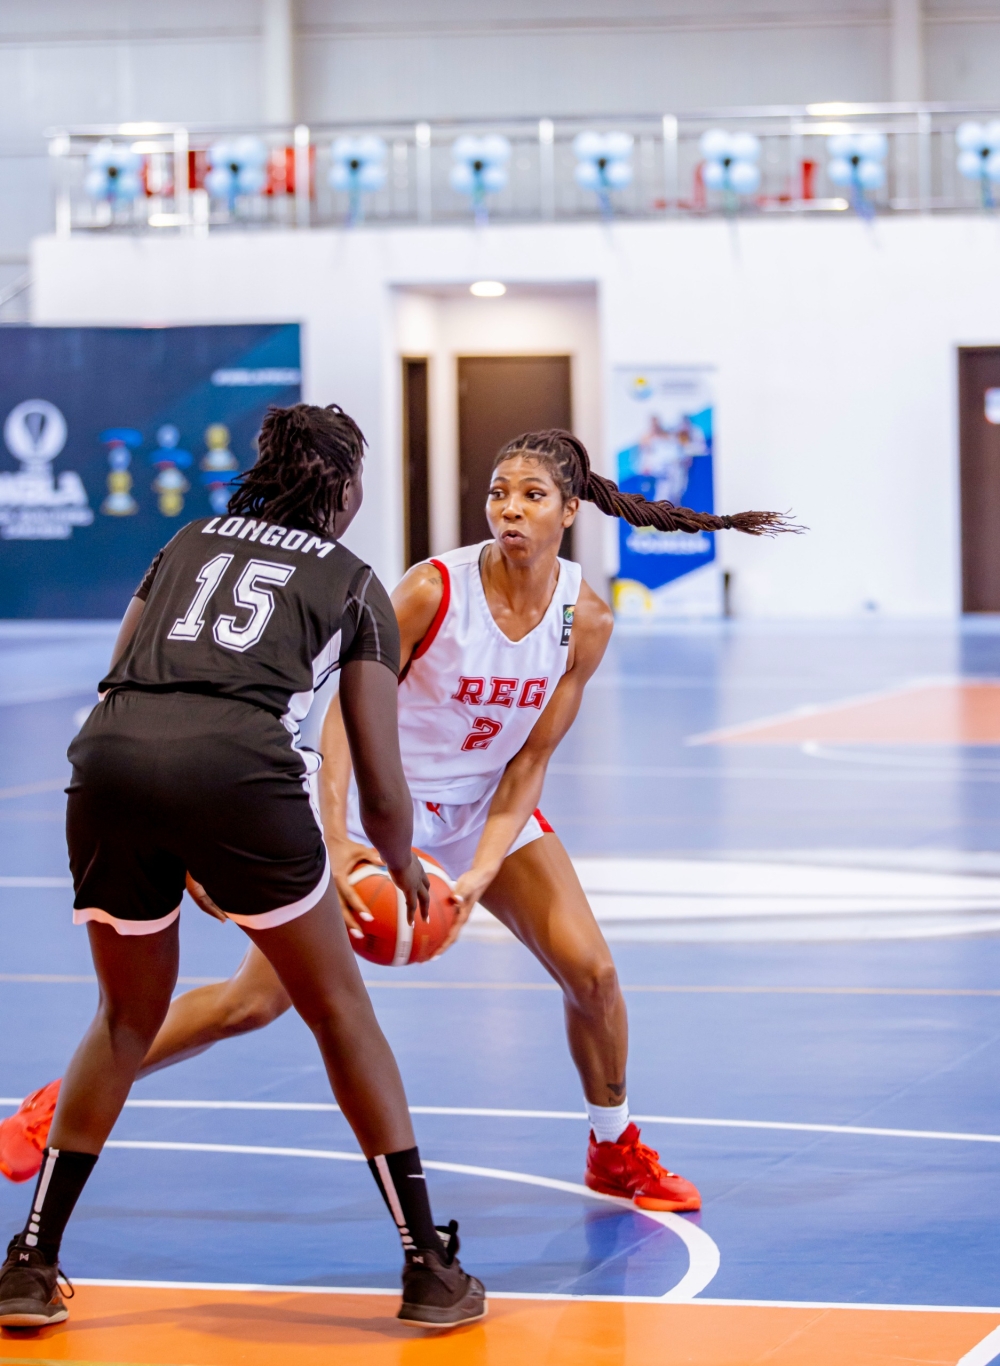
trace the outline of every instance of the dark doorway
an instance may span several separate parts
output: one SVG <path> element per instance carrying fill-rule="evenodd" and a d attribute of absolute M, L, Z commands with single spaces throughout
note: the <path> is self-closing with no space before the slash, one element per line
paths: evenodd
<path fill-rule="evenodd" d="M 959 348 L 959 411 L 963 612 L 1000 612 L 1000 429 L 1000 346 Z"/>
<path fill-rule="evenodd" d="M 430 554 L 429 497 L 428 361 L 424 358 L 403 358 L 404 529 L 405 568 L 428 558 Z"/>
<path fill-rule="evenodd" d="M 508 441 L 526 431 L 557 427 L 571 429 L 570 356 L 460 357 L 458 361 L 459 459 L 461 543 L 471 545 L 489 536 L 484 508 L 493 459 L 499 449 Z M 572 557 L 571 530 L 564 538 L 560 554 L 568 558 Z"/>

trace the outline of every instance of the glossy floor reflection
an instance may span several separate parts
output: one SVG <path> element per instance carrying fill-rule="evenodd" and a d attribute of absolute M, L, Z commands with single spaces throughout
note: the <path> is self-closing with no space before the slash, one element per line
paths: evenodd
<path fill-rule="evenodd" d="M 718 1255 L 700 1299 L 977 1308 L 1000 1306 L 994 1227 L 1000 1184 L 1000 938 L 962 936 L 880 943 L 614 943 L 632 1021 L 631 1102 L 666 1162 L 700 1184 L 706 1203 L 687 1237 L 636 1212 L 601 1205 L 578 1192 L 586 1133 L 578 1086 L 563 1043 L 560 997 L 525 951 L 514 943 L 463 941 L 441 961 L 405 972 L 369 969 L 377 1009 L 402 1065 L 438 1212 L 461 1220 L 465 1259 L 497 1292 L 661 1298 Z M 654 638 L 619 636 L 552 768 L 543 807 L 574 855 L 829 860 L 831 864 L 991 872 L 1000 870 L 1000 760 L 989 747 L 938 746 L 931 755 L 890 747 L 880 768 L 860 748 L 820 758 L 794 746 L 687 746 L 688 736 L 945 673 L 1000 677 L 1000 636 L 941 627 L 872 627 L 693 628 Z M 127 1111 L 87 1190 L 64 1247 L 67 1269 L 83 1279 L 387 1289 L 398 1283 L 397 1241 L 342 1117 L 327 1108 L 329 1095 L 312 1039 L 288 1016 L 263 1033 L 234 1042 L 139 1084 Z M 9 1103 L 61 1071 L 94 1006 L 86 937 L 71 927 L 62 821 L 66 747 L 105 658 L 112 631 L 30 628 L 0 631 L 0 1010 L 0 1093 Z M 228 974 L 243 951 L 242 934 L 184 907 L 182 972 L 187 981 Z M 220 1361 L 184 1338 L 165 1355 L 128 1356 L 117 1338 L 107 1360 Z M 7 1235 L 22 1222 L 29 1189 L 0 1183 L 0 1231 Z M 962 1353 L 991 1327 L 988 1313 L 958 1331 Z M 3 1338 L 0 1360 L 49 1354 Z M 81 1341 L 71 1359 L 98 1359 Z"/>

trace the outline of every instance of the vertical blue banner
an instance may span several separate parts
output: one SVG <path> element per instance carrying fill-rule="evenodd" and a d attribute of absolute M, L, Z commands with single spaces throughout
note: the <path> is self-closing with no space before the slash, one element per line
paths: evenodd
<path fill-rule="evenodd" d="M 300 399 L 300 340 L 298 324 L 142 328 L 0 327 L 0 420 L 5 450 L 0 455 L 0 617 L 118 618 L 154 554 L 187 521 L 225 511 L 233 478 L 256 460 L 256 435 L 269 404 L 291 405 Z"/>
<path fill-rule="evenodd" d="M 671 366 L 619 367 L 614 371 L 611 416 L 617 481 L 621 490 L 638 493 L 651 501 L 664 500 L 700 511 L 714 512 L 713 469 L 713 401 L 712 372 L 702 368 Z M 635 528 L 619 520 L 619 570 L 613 586 L 615 608 L 631 616 L 655 617 L 680 595 L 667 587 L 713 562 L 716 554 L 714 533 L 659 532 L 650 528 Z"/>

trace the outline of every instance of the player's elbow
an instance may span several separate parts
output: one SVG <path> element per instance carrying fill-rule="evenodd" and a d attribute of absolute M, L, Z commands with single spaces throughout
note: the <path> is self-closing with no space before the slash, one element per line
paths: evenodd
<path fill-rule="evenodd" d="M 540 795 L 552 750 L 550 746 L 531 745 L 530 740 L 512 760 L 508 766 L 508 773 L 517 791 L 524 792 L 537 790 Z"/>

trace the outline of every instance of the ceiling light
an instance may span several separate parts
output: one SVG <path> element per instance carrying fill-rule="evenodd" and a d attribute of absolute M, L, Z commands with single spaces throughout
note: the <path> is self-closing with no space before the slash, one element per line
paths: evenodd
<path fill-rule="evenodd" d="M 499 281 L 478 281 L 470 285 L 470 293 L 476 297 L 487 298 L 500 297 L 506 293 L 506 286 Z"/>

